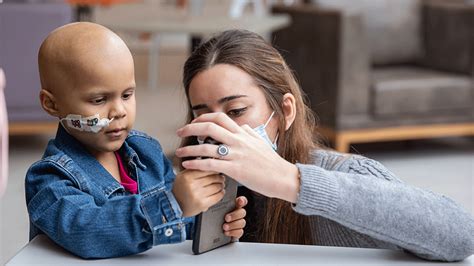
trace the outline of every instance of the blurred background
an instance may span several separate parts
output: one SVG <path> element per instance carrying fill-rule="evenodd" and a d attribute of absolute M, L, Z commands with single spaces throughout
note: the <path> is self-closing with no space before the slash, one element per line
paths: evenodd
<path fill-rule="evenodd" d="M 0 202 L 0 263 L 4 263 L 28 242 L 28 223 L 23 186 L 25 173 L 31 164 L 40 159 L 48 140 L 54 136 L 58 121 L 46 115 L 39 105 L 38 95 L 40 87 L 37 65 L 37 53 L 41 42 L 52 29 L 73 21 L 91 21 L 105 25 L 120 35 L 130 48 L 134 57 L 137 86 L 137 118 L 135 127 L 159 139 L 168 157 L 172 159 L 179 140 L 174 132 L 185 122 L 186 106 L 181 80 L 182 66 L 192 50 L 213 33 L 232 28 L 242 28 L 258 32 L 279 49 L 293 70 L 308 98 L 308 103 L 318 116 L 319 124 L 316 134 L 329 146 L 339 151 L 357 153 L 380 161 L 407 183 L 447 195 L 474 215 L 474 1 L 462 0 L 315 0 L 311 1 L 267 0 L 64 0 L 0 0 L 0 67 L 5 72 L 6 84 L 4 91 L 8 122 L 0 131 L 9 136 L 8 186 Z"/>

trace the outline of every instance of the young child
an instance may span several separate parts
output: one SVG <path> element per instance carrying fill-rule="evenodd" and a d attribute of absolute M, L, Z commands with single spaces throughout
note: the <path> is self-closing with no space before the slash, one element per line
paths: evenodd
<path fill-rule="evenodd" d="M 26 175 L 26 199 L 30 220 L 30 239 L 42 233 L 64 248 L 83 258 L 102 258 L 122 256 L 142 252 L 156 245 L 182 242 L 192 234 L 193 216 L 217 203 L 224 195 L 224 177 L 213 172 L 185 171 L 175 176 L 171 164 L 164 155 L 158 142 L 144 133 L 132 130 L 136 113 L 134 67 L 132 55 L 122 40 L 114 33 L 102 26 L 91 23 L 72 23 L 54 30 L 45 40 L 41 46 L 38 57 L 41 84 L 40 101 L 44 110 L 60 120 L 56 137 L 50 141 L 42 159 L 31 166 Z M 243 234 L 246 198 L 237 198 L 235 210 L 227 215 L 223 229 L 228 236 L 238 238 Z"/>

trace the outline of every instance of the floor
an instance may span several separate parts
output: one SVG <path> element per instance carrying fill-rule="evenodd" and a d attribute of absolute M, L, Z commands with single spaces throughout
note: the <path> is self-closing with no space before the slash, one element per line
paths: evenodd
<path fill-rule="evenodd" d="M 446 195 L 460 204 L 470 213 L 474 214 L 474 138 L 451 138 L 434 140 L 384 143 L 365 145 L 357 145 L 353 151 L 380 161 L 409 184 L 434 191 Z M 166 153 L 171 156 L 179 141 L 175 134 L 176 129 L 182 124 L 185 112 L 184 96 L 179 83 L 180 68 L 185 57 L 185 53 L 172 53 L 161 55 L 162 63 L 167 65 L 160 72 L 160 86 L 155 90 L 146 89 L 146 57 L 142 54 L 135 54 L 138 86 L 137 95 L 137 114 L 136 129 L 142 130 L 159 139 Z M 25 173 L 30 165 L 41 157 L 44 148 L 50 136 L 11 137 L 10 152 L 10 166 L 8 190 L 5 196 L 1 199 L 0 210 L 0 264 L 4 264 L 13 255 L 28 241 L 28 220 L 25 204 L 23 183 Z"/>

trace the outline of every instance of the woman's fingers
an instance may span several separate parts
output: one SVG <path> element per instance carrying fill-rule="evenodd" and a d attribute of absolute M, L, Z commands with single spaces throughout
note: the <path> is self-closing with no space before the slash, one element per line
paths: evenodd
<path fill-rule="evenodd" d="M 198 123 L 193 123 L 186 125 L 182 128 L 178 129 L 177 134 L 179 137 L 183 138 L 191 136 L 209 136 L 215 140 L 219 142 L 228 144 L 232 143 L 234 138 L 233 134 L 225 128 L 221 126 L 211 122 L 200 122 Z"/>
<path fill-rule="evenodd" d="M 191 123 L 206 122 L 212 122 L 224 128 L 233 133 L 235 133 L 239 132 L 240 128 L 237 123 L 236 123 L 229 117 L 224 113 L 222 112 L 216 112 L 214 113 L 209 113 L 203 114 L 193 120 Z"/>
<path fill-rule="evenodd" d="M 250 135 L 257 138 L 261 138 L 260 135 L 257 134 L 249 125 L 245 124 L 241 126 L 242 129 Z"/>
<path fill-rule="evenodd" d="M 218 147 L 217 145 L 209 144 L 203 144 L 199 145 L 195 145 L 185 146 L 177 149 L 175 153 L 176 155 L 177 156 L 181 158 L 186 157 L 210 157 L 215 158 L 226 159 L 227 156 L 223 157 L 218 157 L 220 156 L 217 152 Z"/>

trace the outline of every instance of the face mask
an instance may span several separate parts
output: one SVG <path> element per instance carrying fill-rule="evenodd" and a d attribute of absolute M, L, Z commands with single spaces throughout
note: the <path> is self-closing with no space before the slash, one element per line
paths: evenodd
<path fill-rule="evenodd" d="M 72 128 L 81 131 L 97 133 L 102 129 L 109 126 L 109 125 L 113 120 L 113 118 L 111 119 L 104 118 L 100 119 L 99 113 L 93 116 L 82 118 L 82 115 L 69 114 L 64 118 L 60 119 L 60 121 L 64 127 Z"/>
<path fill-rule="evenodd" d="M 274 142 L 271 141 L 265 129 L 272 118 L 275 112 L 274 110 L 268 119 L 265 123 L 257 127 L 253 128 L 254 131 L 272 147 L 275 152 L 277 149 L 277 145 L 278 133 L 277 135 Z"/>

